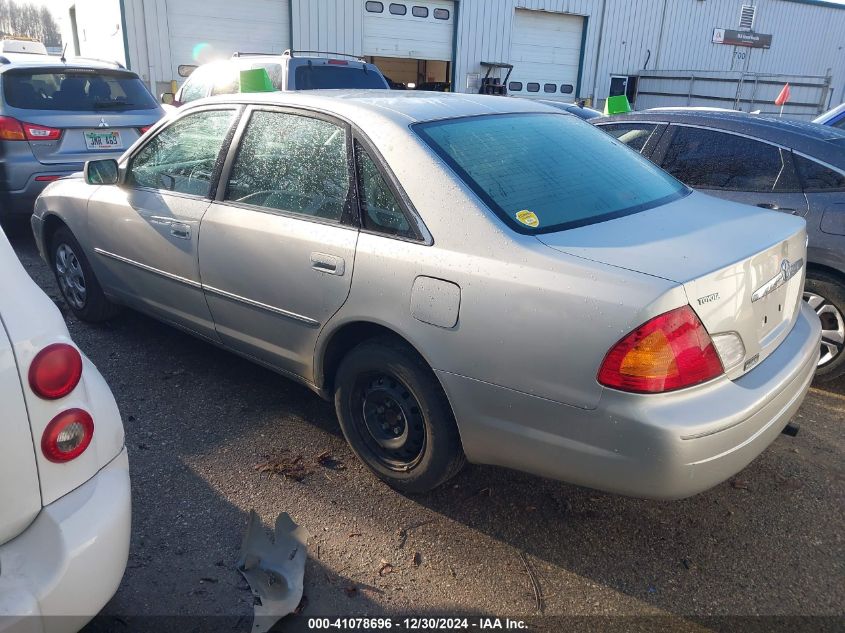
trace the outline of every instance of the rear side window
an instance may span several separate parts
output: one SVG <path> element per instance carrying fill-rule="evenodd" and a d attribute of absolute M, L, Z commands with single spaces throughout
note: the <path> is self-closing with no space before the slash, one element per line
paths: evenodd
<path fill-rule="evenodd" d="M 793 155 L 798 169 L 803 189 L 808 192 L 840 191 L 845 190 L 845 175 L 824 166 L 817 162 L 796 154 Z"/>
<path fill-rule="evenodd" d="M 757 192 L 784 191 L 787 187 L 786 179 L 791 176 L 787 156 L 783 156 L 777 147 L 748 138 L 707 129 L 677 126 L 662 163 L 663 168 L 681 181 L 694 188 Z"/>
<path fill-rule="evenodd" d="M 285 113 L 260 111 L 253 114 L 241 143 L 228 185 L 226 200 L 336 221 L 341 220 L 349 198 L 350 184 L 346 129 L 328 121 Z"/>
<path fill-rule="evenodd" d="M 611 124 L 599 126 L 601 130 L 607 132 L 621 142 L 635 150 L 641 152 L 657 126 L 652 124 L 633 124 Z"/>
<path fill-rule="evenodd" d="M 408 220 L 401 206 L 370 155 L 356 142 L 356 154 L 358 162 L 358 173 L 361 195 L 362 224 L 365 229 L 390 235 L 414 239 L 419 237 Z"/>
<path fill-rule="evenodd" d="M 357 65 L 301 64 L 295 69 L 295 86 L 297 90 L 326 89 L 387 89 L 388 85 L 381 75 L 371 69 L 367 69 Z"/>
<path fill-rule="evenodd" d="M 451 119 L 415 125 L 414 129 L 455 172 L 511 228 L 522 233 L 544 233 L 591 224 L 661 205 L 685 195 L 688 189 L 634 152 L 624 151 L 614 139 L 576 117 L 562 114 L 509 114 Z"/>
<path fill-rule="evenodd" d="M 132 158 L 127 173 L 127 184 L 132 186 L 157 189 L 205 197 L 209 195 L 214 171 L 221 148 L 235 116 L 233 110 L 210 110 L 187 115 L 162 130 Z"/>
<path fill-rule="evenodd" d="M 11 107 L 22 109 L 57 111 L 104 111 L 153 110 L 158 108 L 158 104 L 136 75 L 120 71 L 78 69 L 38 70 L 12 70 L 3 75 L 4 95 L 6 103 Z"/>

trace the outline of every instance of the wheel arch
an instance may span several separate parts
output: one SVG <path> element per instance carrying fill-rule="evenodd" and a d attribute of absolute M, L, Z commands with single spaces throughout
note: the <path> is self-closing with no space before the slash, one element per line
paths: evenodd
<path fill-rule="evenodd" d="M 818 272 L 833 278 L 841 285 L 845 286 L 845 273 L 844 273 L 836 268 L 815 262 L 808 262 L 807 267 L 807 276 L 810 276 L 812 272 Z"/>
<path fill-rule="evenodd" d="M 60 227 L 70 228 L 67 223 L 55 213 L 48 213 L 42 221 L 41 235 L 47 262 L 52 264 L 52 250 L 51 246 L 53 237 Z"/>
<path fill-rule="evenodd" d="M 388 325 L 362 319 L 350 321 L 337 325 L 333 330 L 321 337 L 315 357 L 314 377 L 316 385 L 325 397 L 331 398 L 334 387 L 334 378 L 341 361 L 351 349 L 364 341 L 382 337 L 388 337 L 393 338 L 407 345 L 417 353 L 432 368 L 431 364 L 419 348 L 404 336 Z"/>

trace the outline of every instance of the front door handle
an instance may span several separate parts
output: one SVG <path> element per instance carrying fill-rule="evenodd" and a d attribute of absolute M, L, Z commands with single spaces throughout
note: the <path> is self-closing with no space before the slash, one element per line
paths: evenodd
<path fill-rule="evenodd" d="M 173 222 L 170 226 L 170 233 L 171 235 L 180 239 L 191 240 L 191 228 L 188 224 L 177 222 Z"/>
<path fill-rule="evenodd" d="M 340 257 L 328 254 L 316 252 L 312 252 L 310 256 L 311 267 L 318 272 L 340 276 L 343 276 L 345 272 L 345 260 Z"/>

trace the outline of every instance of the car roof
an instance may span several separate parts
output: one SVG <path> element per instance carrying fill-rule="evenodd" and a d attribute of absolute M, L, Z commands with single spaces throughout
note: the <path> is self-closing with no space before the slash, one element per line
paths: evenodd
<path fill-rule="evenodd" d="M 635 112 L 591 120 L 593 124 L 640 121 L 674 123 L 700 126 L 733 132 L 773 142 L 817 158 L 841 168 L 845 168 L 845 131 L 835 128 L 814 123 L 739 112 L 725 112 L 678 110 L 673 111 L 667 110 L 658 112 Z"/>
<path fill-rule="evenodd" d="M 349 119 L 362 126 L 367 122 L 389 122 L 405 126 L 413 123 L 443 119 L 497 114 L 531 112 L 560 113 L 558 109 L 529 100 L 505 97 L 422 91 L 400 91 L 385 89 L 368 89 L 364 90 L 316 90 L 241 94 L 212 97 L 192 102 L 187 107 L 195 107 L 217 103 L 241 103 L 261 105 L 288 105 L 317 109 Z"/>
<path fill-rule="evenodd" d="M 0 73 L 6 72 L 11 69 L 30 68 L 36 69 L 45 67 L 98 69 L 107 70 L 120 70 L 134 74 L 134 72 L 127 70 L 117 62 L 87 58 L 68 58 L 63 62 L 59 56 L 47 55 L 6 53 L 0 55 Z"/>

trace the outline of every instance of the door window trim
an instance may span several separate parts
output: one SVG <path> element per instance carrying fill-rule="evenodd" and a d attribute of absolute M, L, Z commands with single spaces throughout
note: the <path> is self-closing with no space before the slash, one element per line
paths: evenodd
<path fill-rule="evenodd" d="M 784 168 L 792 169 L 793 182 L 798 183 L 798 190 L 775 190 L 770 192 L 750 191 L 746 189 L 733 189 L 719 188 L 710 190 L 730 191 L 754 193 L 772 193 L 776 194 L 797 193 L 804 193 L 797 170 L 791 155 L 792 149 L 776 142 L 727 129 L 691 123 L 677 123 L 671 120 L 667 125 L 666 131 L 655 148 L 651 160 L 663 170 L 662 164 L 671 143 L 674 138 L 674 132 L 673 128 L 682 127 L 699 129 L 712 132 L 726 134 L 765 144 L 777 148 L 780 152 L 782 157 L 786 156 L 789 164 L 784 164 Z"/>
<path fill-rule="evenodd" d="M 249 104 L 245 109 L 240 118 L 221 169 L 215 196 L 212 200 L 217 204 L 305 221 L 354 230 L 358 230 L 357 213 L 358 204 L 357 197 L 357 187 L 354 183 L 355 179 L 352 144 L 353 133 L 349 122 L 322 111 L 301 108 L 263 104 Z M 255 112 L 272 112 L 325 121 L 346 130 L 346 151 L 349 186 L 347 193 L 347 201 L 341 218 L 337 220 L 286 210 L 240 202 L 226 199 L 229 187 L 229 181 L 249 124 Z"/>
<path fill-rule="evenodd" d="M 235 132 L 239 125 L 243 112 L 243 106 L 236 104 L 217 104 L 196 107 L 187 109 L 176 117 L 160 127 L 147 139 L 121 160 L 119 167 L 120 178 L 117 186 L 126 189 L 137 191 L 145 191 L 161 193 L 172 196 L 196 200 L 206 200 L 211 201 L 215 199 L 225 159 L 229 153 Z M 217 156 L 212 174 L 208 193 L 204 196 L 151 187 L 140 186 L 128 184 L 126 180 L 133 160 L 155 139 L 166 130 L 188 116 L 204 111 L 231 111 L 235 113 Z"/>

